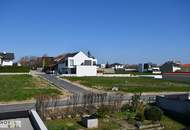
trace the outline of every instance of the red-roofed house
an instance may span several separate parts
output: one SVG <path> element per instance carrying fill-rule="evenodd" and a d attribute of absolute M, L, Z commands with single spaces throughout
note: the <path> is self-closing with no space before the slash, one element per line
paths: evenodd
<path fill-rule="evenodd" d="M 190 64 L 181 64 L 181 71 L 184 72 L 190 72 Z"/>

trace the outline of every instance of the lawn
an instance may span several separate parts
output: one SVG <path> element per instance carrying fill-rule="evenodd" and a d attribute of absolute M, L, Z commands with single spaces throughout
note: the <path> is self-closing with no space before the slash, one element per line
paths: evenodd
<path fill-rule="evenodd" d="M 27 100 L 31 99 L 36 96 L 41 95 L 57 95 L 62 93 L 61 91 L 56 88 L 53 87 L 45 81 L 37 77 L 33 77 L 30 75 L 18 75 L 16 76 L 0 76 L 0 102 L 17 101 Z"/>
<path fill-rule="evenodd" d="M 70 119 L 58 120 L 54 120 L 48 121 L 47 120 L 46 125 L 48 129 L 49 130 L 65 130 L 62 128 L 67 128 L 69 130 L 76 130 L 80 129 L 91 130 L 117 130 L 117 129 L 119 130 L 120 126 L 120 125 L 115 122 L 107 120 L 100 119 L 99 122 L 99 128 L 95 129 L 87 129 L 81 125 L 79 117 L 78 119 Z"/>
<path fill-rule="evenodd" d="M 64 78 L 73 82 L 79 83 L 88 87 L 104 90 L 111 90 L 113 86 L 114 87 L 118 87 L 119 89 L 120 90 L 126 92 L 133 92 L 131 93 L 140 92 L 185 92 L 190 91 L 190 84 L 188 83 L 179 82 L 175 81 L 170 81 L 158 79 L 148 78 L 136 78 L 118 77 L 64 77 Z"/>
<path fill-rule="evenodd" d="M 46 122 L 46 126 L 47 126 L 49 130 L 63 130 L 61 129 L 65 130 L 62 128 L 67 128 L 69 130 L 75 130 L 82 129 L 89 130 L 87 129 L 86 129 L 81 125 L 79 121 L 81 120 L 79 119 L 72 119 L 66 118 L 68 119 L 60 120 L 51 120 Z M 173 120 L 166 116 L 163 116 L 161 122 L 165 127 L 165 129 L 163 130 L 179 130 L 185 128 L 185 126 Z M 120 125 L 116 122 L 104 119 L 99 119 L 99 128 L 97 129 L 90 129 L 93 130 L 119 130 L 121 126 L 122 125 Z"/>
<path fill-rule="evenodd" d="M 165 127 L 165 130 L 180 130 L 186 127 L 182 124 L 178 122 L 173 120 L 170 118 L 166 116 L 163 116 L 161 121 L 162 125 L 163 123 Z"/>

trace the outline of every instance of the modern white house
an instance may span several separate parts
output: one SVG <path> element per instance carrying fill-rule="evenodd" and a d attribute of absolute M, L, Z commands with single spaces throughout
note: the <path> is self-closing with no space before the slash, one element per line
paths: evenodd
<path fill-rule="evenodd" d="M 14 54 L 15 53 L 12 53 L 0 52 L 0 66 L 13 66 Z"/>
<path fill-rule="evenodd" d="M 160 67 L 156 65 L 158 64 L 154 64 L 150 62 L 151 63 L 146 63 L 142 64 L 142 63 L 138 65 L 138 71 L 141 72 L 152 72 L 154 74 L 161 74 Z"/>
<path fill-rule="evenodd" d="M 64 54 L 59 56 L 54 59 L 58 64 L 57 65 L 57 72 L 61 74 L 67 75 L 82 76 L 96 76 L 97 74 L 97 59 L 96 59 L 92 56 L 90 57 L 88 56 L 84 53 L 80 51 L 81 52 L 70 53 Z"/>

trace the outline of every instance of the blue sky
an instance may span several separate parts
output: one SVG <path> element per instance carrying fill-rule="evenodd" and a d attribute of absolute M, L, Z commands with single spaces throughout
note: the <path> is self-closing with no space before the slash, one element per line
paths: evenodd
<path fill-rule="evenodd" d="M 62 53 L 77 51 L 79 50 L 86 51 L 90 50 L 92 54 L 96 56 L 100 62 L 107 62 L 136 63 L 147 62 L 151 61 L 160 64 L 170 59 L 178 59 L 185 63 L 190 63 L 190 0 L 0 0 L 0 51 L 8 51 L 15 52 L 17 60 L 22 56 L 29 55 L 41 56 L 39 55 L 47 54 L 50 56 L 55 56 Z"/>

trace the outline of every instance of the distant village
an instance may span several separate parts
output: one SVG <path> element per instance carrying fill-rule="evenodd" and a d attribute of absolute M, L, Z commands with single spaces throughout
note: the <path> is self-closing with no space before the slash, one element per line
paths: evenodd
<path fill-rule="evenodd" d="M 46 55 L 40 57 L 32 56 L 28 56 L 22 57 L 16 64 L 14 61 L 15 57 L 14 53 L 5 52 L 1 52 L 0 55 L 0 66 L 23 66 L 28 67 L 32 70 L 37 70 L 42 71 L 48 74 L 54 74 L 52 73 L 61 74 L 67 76 L 100 76 L 106 74 L 123 74 L 152 75 L 159 75 L 161 74 L 166 77 L 170 77 L 171 73 L 173 78 L 175 78 L 176 74 L 178 78 L 179 74 L 181 76 L 185 77 L 187 76 L 183 74 L 188 74 L 189 71 L 190 73 L 190 64 L 184 64 L 179 61 L 168 61 L 162 64 L 163 65 L 158 65 L 150 62 L 131 65 L 127 64 L 115 63 L 110 64 L 108 62 L 104 64 L 98 64 L 98 60 L 88 51 L 87 53 L 80 51 L 79 52 L 69 53 L 62 54 L 55 57 L 51 57 Z"/>
<path fill-rule="evenodd" d="M 189 117 L 187 113 L 189 113 L 190 103 L 189 85 L 190 81 L 190 64 L 184 64 L 179 61 L 168 61 L 160 65 L 155 64 L 150 62 L 131 65 L 118 63 L 112 63 L 98 64 L 96 57 L 89 52 L 85 53 L 86 52 L 78 51 L 80 52 L 66 53 L 53 57 L 45 55 L 39 57 L 33 56 L 26 56 L 21 58 L 18 62 L 14 62 L 16 54 L 7 52 L 0 52 L 0 74 L 4 79 L 9 78 L 12 80 L 7 80 L 4 86 L 9 86 L 9 81 L 13 85 L 18 79 L 19 87 L 12 90 L 16 90 L 20 87 L 22 76 L 30 76 L 35 78 L 40 77 L 37 85 L 43 84 L 47 81 L 52 86 L 57 88 L 64 91 L 69 92 L 68 97 L 60 100 L 59 101 L 62 106 L 57 106 L 58 100 L 57 96 L 51 96 L 56 98 L 56 99 L 46 98 L 43 96 L 36 100 L 36 105 L 41 107 L 35 109 L 40 113 L 46 109 L 48 110 L 51 108 L 43 108 L 42 106 L 49 106 L 44 103 L 53 105 L 52 115 L 45 114 L 41 117 L 53 121 L 56 119 L 70 119 L 73 117 L 65 114 L 72 112 L 68 109 L 73 109 L 75 114 L 74 118 L 81 116 L 80 120 L 85 128 L 99 128 L 98 122 L 101 122 L 101 115 L 106 111 L 111 111 L 106 116 L 113 118 L 118 118 L 117 116 L 110 117 L 110 114 L 114 111 L 118 112 L 123 111 L 122 115 L 122 119 L 119 115 L 119 120 L 115 120 L 115 122 L 120 123 L 120 119 L 123 122 L 124 126 L 128 128 L 127 124 L 135 130 L 136 128 L 141 129 L 147 128 L 152 129 L 164 129 L 164 125 L 159 122 L 162 118 L 163 114 L 162 110 L 177 118 L 179 118 L 185 122 L 189 123 Z M 25 119 L 29 120 L 36 125 L 40 125 L 47 130 L 40 117 L 36 111 L 27 111 L 27 114 L 24 110 L 24 115 L 30 115 Z M 0 120 L 9 118 L 22 117 L 22 113 L 18 112 L 10 113 L 0 112 Z M 82 84 L 67 79 L 72 78 L 80 79 L 79 77 L 85 81 L 89 81 L 89 85 L 85 86 Z M 130 123 L 126 118 L 126 113 L 129 113 L 134 116 L 131 118 L 134 123 Z M 100 112 L 100 116 L 95 116 L 91 113 L 92 109 L 97 112 L 101 110 L 104 112 Z M 19 89 L 19 93 L 14 98 L 21 93 L 23 97 L 31 94 L 25 94 L 25 86 L 24 91 Z M 96 88 L 90 88 L 90 83 L 94 83 L 96 85 L 102 87 Z M 143 124 L 144 119 L 151 120 L 150 124 Z M 27 89 L 33 93 L 38 89 L 28 89 L 27 85 Z M 16 107 L 12 105 L 14 110 L 19 107 L 16 103 Z M 82 99 L 81 104 L 74 105 Z M 9 77 L 11 75 L 16 78 L 15 81 L 11 81 L 15 78 Z M 44 79 L 44 83 L 41 83 L 40 78 Z M 129 95 L 134 91 L 134 97 Z M 59 107 L 59 113 L 54 110 Z M 146 117 L 147 113 L 151 113 L 153 114 Z M 128 80 L 132 85 L 128 87 Z M 148 106 L 153 103 L 157 106 Z M 9 95 L 14 94 L 11 90 Z M 85 112 L 80 115 L 81 110 Z M 141 97 L 142 92 L 146 93 Z M 28 84 L 28 80 L 23 83 Z M 89 115 L 86 116 L 87 110 Z M 79 94 L 85 94 L 81 96 L 81 98 Z M 73 101 L 73 105 L 69 104 Z M 126 105 L 121 104 L 127 102 Z M 80 110 L 76 108 L 80 106 Z M 37 80 L 32 79 L 37 83 Z M 45 90 L 45 89 L 40 89 L 40 91 Z M 87 101 L 90 103 L 87 106 Z M 47 101 L 50 99 L 51 103 Z M 42 101 L 42 105 L 38 105 L 41 103 Z M 24 106 L 26 104 L 20 104 Z M 137 123 L 141 123 L 138 126 Z M 33 87 L 33 80 L 32 82 L 31 81 Z M 21 77 L 17 79 L 20 75 Z M 90 78 L 86 76 L 91 76 Z"/>

